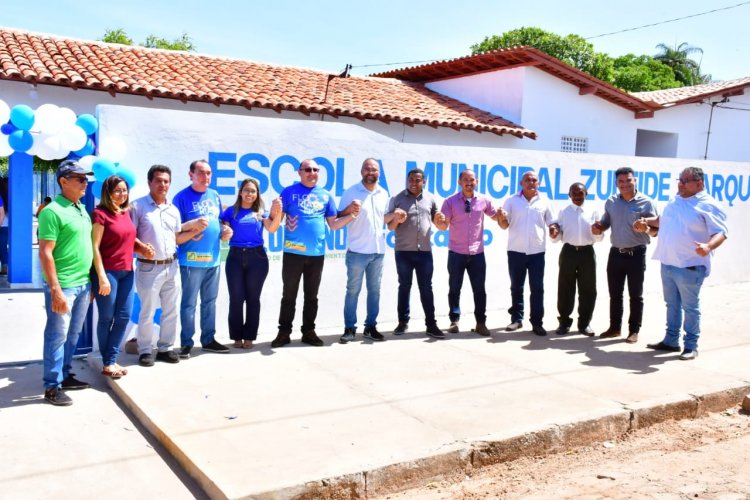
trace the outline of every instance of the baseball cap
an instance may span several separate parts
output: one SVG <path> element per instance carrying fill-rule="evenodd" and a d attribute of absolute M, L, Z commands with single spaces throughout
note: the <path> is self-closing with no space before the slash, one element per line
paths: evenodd
<path fill-rule="evenodd" d="M 85 169 L 75 160 L 66 160 L 61 162 L 57 169 L 56 176 L 58 179 L 72 174 L 93 175 L 93 172 Z"/>

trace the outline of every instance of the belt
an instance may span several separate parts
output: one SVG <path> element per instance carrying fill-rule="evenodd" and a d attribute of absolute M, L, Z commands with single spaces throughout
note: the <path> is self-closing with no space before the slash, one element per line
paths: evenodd
<path fill-rule="evenodd" d="M 172 257 L 166 259 L 160 260 L 154 260 L 139 258 L 138 257 L 136 261 L 148 264 L 163 265 L 170 264 L 175 261 L 176 257 L 176 256 L 173 255 Z"/>
<path fill-rule="evenodd" d="M 633 255 L 635 251 L 645 250 L 645 245 L 638 245 L 638 246 L 623 248 L 619 248 L 615 247 L 620 254 L 627 254 L 631 256 Z"/>
<path fill-rule="evenodd" d="M 565 247 L 571 248 L 576 250 L 577 251 L 587 250 L 592 248 L 594 246 L 590 244 L 589 245 L 577 246 L 567 243 L 565 243 L 564 246 Z"/>

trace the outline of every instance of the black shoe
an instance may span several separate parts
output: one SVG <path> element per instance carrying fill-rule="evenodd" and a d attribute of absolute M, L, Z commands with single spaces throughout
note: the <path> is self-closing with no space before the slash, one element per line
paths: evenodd
<path fill-rule="evenodd" d="M 485 323 L 483 322 L 477 322 L 477 323 L 474 329 L 472 330 L 473 332 L 483 336 L 490 336 L 491 334 L 490 330 L 487 328 Z"/>
<path fill-rule="evenodd" d="M 179 355 L 172 350 L 168 350 L 170 351 L 158 352 L 155 357 L 156 361 L 160 361 L 173 364 L 179 363 Z"/>
<path fill-rule="evenodd" d="M 621 335 L 621 331 L 619 329 L 615 329 L 611 327 L 604 332 L 599 335 L 599 338 L 615 338 L 620 336 Z"/>
<path fill-rule="evenodd" d="M 522 322 L 520 321 L 514 321 L 507 325 L 505 329 L 505 330 L 511 332 L 511 331 L 515 331 L 521 328 L 522 328 Z"/>
<path fill-rule="evenodd" d="M 314 330 L 310 330 L 310 331 L 303 333 L 302 337 L 301 342 L 313 346 L 317 346 L 317 347 L 325 345 L 323 341 L 319 338 Z"/>
<path fill-rule="evenodd" d="M 570 330 L 569 327 L 563 326 L 564 325 L 559 325 L 555 332 L 558 335 L 564 335 L 568 334 Z"/>
<path fill-rule="evenodd" d="M 192 346 L 182 346 L 179 352 L 179 358 L 182 359 L 189 359 L 192 348 Z"/>
<path fill-rule="evenodd" d="M 142 366 L 146 367 L 150 367 L 154 365 L 154 359 L 152 355 L 147 353 L 145 354 L 141 354 L 139 357 L 139 364 Z"/>
<path fill-rule="evenodd" d="M 403 335 L 404 333 L 408 331 L 408 323 L 406 322 L 399 322 L 397 326 L 393 331 L 394 335 Z"/>
<path fill-rule="evenodd" d="M 445 334 L 441 329 L 436 326 L 438 325 L 431 325 L 426 328 L 426 334 L 431 337 L 437 339 L 445 339 Z"/>
<path fill-rule="evenodd" d="M 538 336 L 545 336 L 547 335 L 547 331 L 540 325 L 533 325 L 532 328 L 533 333 Z"/>
<path fill-rule="evenodd" d="M 374 341 L 384 341 L 385 337 L 379 332 L 377 330 L 375 326 L 370 327 L 365 327 L 363 332 L 363 336 L 370 339 Z"/>
<path fill-rule="evenodd" d="M 202 346 L 202 350 L 204 351 L 224 354 L 228 354 L 230 351 L 230 349 L 224 345 L 219 343 L 214 338 L 208 345 Z"/>
<path fill-rule="evenodd" d="M 672 346 L 667 344 L 662 341 L 655 343 L 647 344 L 646 348 L 663 351 L 674 352 L 678 352 L 681 350 L 679 346 Z"/>
<path fill-rule="evenodd" d="M 91 386 L 88 383 L 75 379 L 73 373 L 69 373 L 69 375 L 62 381 L 61 386 L 62 390 L 80 390 L 89 388 Z"/>
<path fill-rule="evenodd" d="M 590 337 L 592 337 L 596 334 L 590 326 L 586 326 L 585 328 L 580 328 L 579 327 L 578 332 L 584 335 Z"/>
<path fill-rule="evenodd" d="M 271 348 L 278 348 L 286 345 L 290 343 L 290 335 L 287 333 L 283 333 L 279 332 L 276 337 L 271 343 Z"/>
<path fill-rule="evenodd" d="M 72 399 L 68 396 L 61 390 L 57 388 L 53 388 L 49 389 L 46 389 L 44 395 L 44 399 L 51 404 L 57 406 L 69 406 L 73 404 Z"/>
<path fill-rule="evenodd" d="M 339 342 L 339 343 L 344 344 L 355 340 L 355 330 L 351 328 L 345 328 L 344 334 L 340 337 Z"/>
<path fill-rule="evenodd" d="M 697 358 L 698 356 L 698 351 L 696 350 L 685 349 L 680 355 L 679 358 L 681 360 L 693 360 Z"/>
<path fill-rule="evenodd" d="M 448 333 L 455 334 L 459 333 L 459 326 L 457 321 L 451 321 L 451 322 L 447 330 Z"/>

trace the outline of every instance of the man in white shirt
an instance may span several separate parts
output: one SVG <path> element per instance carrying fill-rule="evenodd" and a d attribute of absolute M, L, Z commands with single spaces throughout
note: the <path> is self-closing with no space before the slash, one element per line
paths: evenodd
<path fill-rule="evenodd" d="M 661 274 L 664 296 L 667 308 L 667 325 L 664 340 L 646 346 L 651 349 L 670 352 L 679 352 L 680 328 L 684 329 L 684 349 L 678 359 L 693 360 L 698 356 L 697 345 L 700 333 L 700 318 L 699 295 L 703 281 L 710 273 L 712 253 L 727 238 L 726 213 L 705 191 L 703 170 L 697 167 L 688 167 L 682 171 L 678 179 L 678 195 L 667 204 L 662 215 L 637 220 L 632 227 L 639 232 L 645 232 L 651 228 L 659 228 L 659 239 L 652 258 L 661 262 Z"/>
<path fill-rule="evenodd" d="M 584 203 L 588 192 L 582 183 L 577 182 L 570 186 L 569 197 L 572 203 L 563 209 L 558 216 L 559 237 L 554 241 L 563 241 L 563 246 L 559 258 L 558 293 L 557 302 L 559 325 L 555 333 L 562 335 L 568 334 L 573 322 L 571 317 L 574 307 L 576 288 L 578 288 L 578 317 L 577 326 L 578 332 L 588 336 L 593 336 L 594 332 L 590 326 L 597 296 L 596 283 L 596 257 L 593 244 L 602 240 L 603 235 L 593 235 L 591 229 L 592 224 L 599 220 L 599 212 Z"/>
<path fill-rule="evenodd" d="M 539 179 L 535 171 L 527 171 L 521 178 L 521 191 L 507 199 L 499 213 L 498 223 L 502 229 L 509 229 L 508 240 L 508 265 L 510 277 L 512 306 L 508 311 L 511 315 L 511 323 L 506 327 L 506 331 L 514 331 L 521 328 L 524 314 L 524 284 L 527 272 L 529 276 L 530 300 L 530 320 L 533 332 L 540 336 L 546 336 L 546 331 L 543 327 L 544 305 L 544 294 L 543 281 L 544 275 L 547 226 L 552 238 L 557 237 L 557 229 L 549 200 L 540 196 L 538 192 Z"/>

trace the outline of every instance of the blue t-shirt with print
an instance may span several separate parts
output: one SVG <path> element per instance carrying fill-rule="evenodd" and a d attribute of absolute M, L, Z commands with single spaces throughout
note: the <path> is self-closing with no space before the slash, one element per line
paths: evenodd
<path fill-rule="evenodd" d="M 259 213 L 247 208 L 239 208 L 236 215 L 234 206 L 230 206 L 221 215 L 220 220 L 229 224 L 233 231 L 233 235 L 229 242 L 230 247 L 250 248 L 259 246 L 263 246 L 263 220 L 269 216 L 268 211 L 261 213 L 262 217 L 258 217 Z"/>
<path fill-rule="evenodd" d="M 176 194 L 173 201 L 179 212 L 183 223 L 204 216 L 208 218 L 208 227 L 192 239 L 182 243 L 178 246 L 177 253 L 180 266 L 201 267 L 205 268 L 218 266 L 220 258 L 220 237 L 221 231 L 219 217 L 221 210 L 221 202 L 218 194 L 215 190 L 209 189 L 202 193 L 194 190 L 191 185 Z"/>
<path fill-rule="evenodd" d="M 297 183 L 284 189 L 280 195 L 286 217 L 284 236 L 284 252 L 312 256 L 320 256 L 325 254 L 325 238 L 326 218 L 337 215 L 336 206 L 332 195 L 324 189 L 317 186 L 307 187 L 300 183 Z"/>

